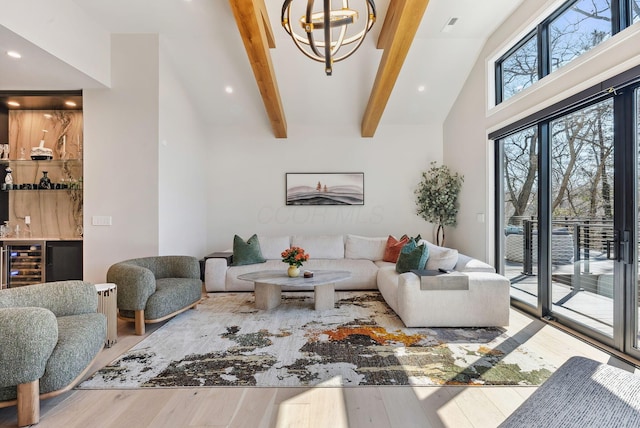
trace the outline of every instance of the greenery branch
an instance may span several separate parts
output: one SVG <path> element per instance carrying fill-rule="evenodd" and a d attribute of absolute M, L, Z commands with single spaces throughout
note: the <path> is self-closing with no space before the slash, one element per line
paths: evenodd
<path fill-rule="evenodd" d="M 422 173 L 422 180 L 415 191 L 417 210 L 417 214 L 425 220 L 438 226 L 437 236 L 439 242 L 439 234 L 442 229 L 443 242 L 444 244 L 444 226 L 455 226 L 457 223 L 457 214 L 459 209 L 458 196 L 465 178 L 457 173 L 452 173 L 450 169 L 445 165 L 437 166 L 436 162 L 431 162 L 430 169 Z"/>

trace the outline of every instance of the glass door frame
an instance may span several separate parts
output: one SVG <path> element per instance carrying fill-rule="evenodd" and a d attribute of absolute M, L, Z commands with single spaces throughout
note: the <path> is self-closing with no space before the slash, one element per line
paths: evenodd
<path fill-rule="evenodd" d="M 638 197 L 640 160 L 638 134 L 638 96 L 636 90 L 640 90 L 640 77 L 636 77 L 632 82 L 627 81 L 613 89 L 592 94 L 587 101 L 564 109 L 562 115 L 568 114 L 609 98 L 614 97 L 614 201 L 613 228 L 616 235 L 616 259 L 613 263 L 613 337 L 609 336 L 589 328 L 567 317 L 554 312 L 551 291 L 551 234 L 552 228 L 550 168 L 551 163 L 549 123 L 561 114 L 555 114 L 537 121 L 539 144 L 538 171 L 538 222 L 539 226 L 538 241 L 538 303 L 536 308 L 512 297 L 512 305 L 537 317 L 553 319 L 574 330 L 635 358 L 640 359 L 638 307 L 639 290 L 637 285 L 638 265 L 639 202 Z M 495 180 L 495 253 L 498 269 L 502 270 L 505 251 L 503 231 L 505 227 L 504 210 L 504 152 L 502 144 L 497 143 L 494 150 Z M 519 129 L 525 129 L 521 122 Z M 492 138 L 498 141 L 504 137 Z"/>
<path fill-rule="evenodd" d="M 614 126 L 615 150 L 621 152 L 619 157 L 614 158 L 615 170 L 622 169 L 622 173 L 614 175 L 614 186 L 618 186 L 614 192 L 619 192 L 624 197 L 614 198 L 614 211 L 620 215 L 619 223 L 621 228 L 616 229 L 622 238 L 619 247 L 621 262 L 617 264 L 618 271 L 618 281 L 614 285 L 614 302 L 621 302 L 620 314 L 615 319 L 614 329 L 619 322 L 622 328 L 614 330 L 614 337 L 616 341 L 616 348 L 640 360 L 640 348 L 638 343 L 639 324 L 638 313 L 638 236 L 640 225 L 638 191 L 639 191 L 638 172 L 640 160 L 638 134 L 640 125 L 637 118 L 639 107 L 637 103 L 637 94 L 640 89 L 640 84 L 636 83 L 628 86 L 616 96 L 617 101 L 614 105 Z"/>

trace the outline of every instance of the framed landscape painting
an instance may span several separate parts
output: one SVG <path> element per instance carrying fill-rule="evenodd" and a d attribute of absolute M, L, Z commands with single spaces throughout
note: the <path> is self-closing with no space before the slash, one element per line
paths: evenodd
<path fill-rule="evenodd" d="M 286 173 L 286 205 L 364 205 L 364 173 Z"/>

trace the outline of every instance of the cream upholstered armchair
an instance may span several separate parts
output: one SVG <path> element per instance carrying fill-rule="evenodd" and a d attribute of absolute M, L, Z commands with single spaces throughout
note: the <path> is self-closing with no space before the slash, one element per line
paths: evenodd
<path fill-rule="evenodd" d="M 198 260 L 194 257 L 188 256 L 156 256 L 128 260 L 117 263 L 111 266 L 107 273 L 107 281 L 116 284 L 118 289 L 117 298 L 117 304 L 120 318 L 126 320 L 135 322 L 135 329 L 137 336 L 145 333 L 145 323 L 153 323 L 162 321 L 174 316 L 188 309 L 196 307 L 202 296 L 202 282 L 200 278 L 200 269 Z"/>

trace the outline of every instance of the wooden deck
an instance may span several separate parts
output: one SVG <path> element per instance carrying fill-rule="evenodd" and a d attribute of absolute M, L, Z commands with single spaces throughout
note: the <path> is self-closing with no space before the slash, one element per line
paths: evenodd
<path fill-rule="evenodd" d="M 612 262 L 604 260 L 598 260 L 589 262 L 589 273 L 581 275 L 582 283 L 577 287 L 570 286 L 575 270 L 574 264 L 553 265 L 551 291 L 554 312 L 570 318 L 609 337 L 613 337 L 613 299 L 595 292 L 597 279 L 601 275 L 612 275 Z M 538 285 L 537 268 L 533 270 L 534 276 L 522 275 L 522 264 L 505 262 L 505 275 L 512 281 L 511 296 L 532 306 L 537 306 Z M 604 290 L 605 294 L 609 294 L 609 290 Z"/>

